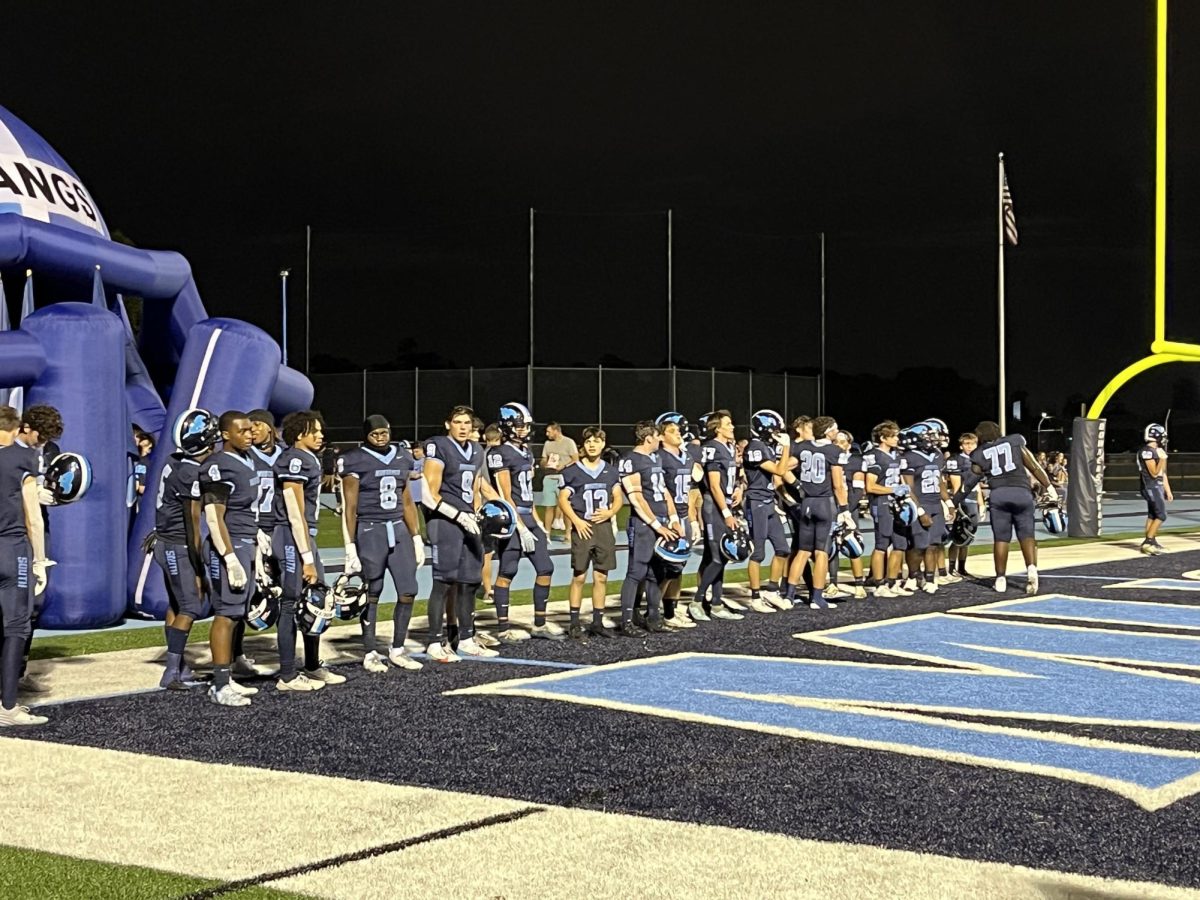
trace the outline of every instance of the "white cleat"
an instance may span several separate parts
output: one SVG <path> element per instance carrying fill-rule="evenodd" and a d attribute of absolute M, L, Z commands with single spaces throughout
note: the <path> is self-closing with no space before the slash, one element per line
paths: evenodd
<path fill-rule="evenodd" d="M 389 652 L 388 659 L 394 667 L 412 671 L 423 669 L 423 664 L 410 656 L 407 647 L 393 647 Z"/>
<path fill-rule="evenodd" d="M 218 705 L 234 707 L 242 707 L 251 705 L 250 699 L 236 691 L 231 683 L 224 686 L 218 690 L 215 686 L 210 687 L 208 693 L 209 699 Z"/>
<path fill-rule="evenodd" d="M 541 626 L 534 625 L 530 631 L 531 637 L 536 638 L 555 641 L 562 641 L 566 639 L 566 633 L 564 629 L 555 622 L 547 621 Z"/>
<path fill-rule="evenodd" d="M 865 586 L 860 584 L 855 584 L 852 591 L 853 598 L 862 600 L 867 598 L 868 595 Z"/>
<path fill-rule="evenodd" d="M 476 642 L 474 638 L 469 638 L 460 641 L 457 650 L 458 654 L 469 657 L 484 658 L 490 658 L 499 656 L 499 653 L 495 650 L 481 646 Z"/>
<path fill-rule="evenodd" d="M 918 590 L 915 578 L 911 577 L 904 581 L 902 585 L 903 590 L 907 591 L 911 595 Z"/>
<path fill-rule="evenodd" d="M 908 597 L 913 595 L 914 591 L 908 589 L 903 585 L 898 583 L 892 586 L 890 590 L 895 597 Z"/>
<path fill-rule="evenodd" d="M 709 614 L 710 618 L 729 621 L 735 621 L 744 619 L 744 615 L 732 611 L 724 606 L 714 606 Z"/>
<path fill-rule="evenodd" d="M 1027 579 L 1025 589 L 1026 595 L 1034 595 L 1038 593 L 1039 585 L 1039 575 L 1036 566 L 1029 566 L 1027 570 Z"/>
<path fill-rule="evenodd" d="M 938 590 L 938 585 L 934 582 L 926 581 L 922 586 L 921 590 L 927 594 L 935 594 Z"/>
<path fill-rule="evenodd" d="M 998 593 L 1004 593 L 1007 589 L 1007 583 L 1005 575 L 997 576 L 994 582 L 994 590 Z"/>
<path fill-rule="evenodd" d="M 305 669 L 304 674 L 309 680 L 313 680 L 328 685 L 335 685 L 345 683 L 346 677 L 322 666 L 314 670 Z"/>
<path fill-rule="evenodd" d="M 311 692 L 323 689 L 325 685 L 323 682 L 311 679 L 302 673 L 299 673 L 288 681 L 280 679 L 276 682 L 276 687 L 277 691 L 286 692 Z"/>
<path fill-rule="evenodd" d="M 229 682 L 229 686 L 240 695 L 248 697 L 256 694 L 259 692 L 257 687 L 243 685 L 238 683 L 231 677 Z"/>
<path fill-rule="evenodd" d="M 663 624 L 667 627 L 673 629 L 688 629 L 696 627 L 696 623 L 690 620 L 683 609 L 679 607 L 673 617 L 663 618 Z"/>
<path fill-rule="evenodd" d="M 528 640 L 530 639 L 530 633 L 518 628 L 510 627 L 498 633 L 497 638 L 504 643 L 516 643 Z"/>
<path fill-rule="evenodd" d="M 833 582 L 825 587 L 824 594 L 825 597 L 839 598 L 844 596 L 846 592 L 838 585 Z"/>
<path fill-rule="evenodd" d="M 938 576 L 937 581 L 938 585 L 945 585 L 961 583 L 963 579 L 961 576 L 955 573 L 950 573 L 944 576 Z"/>
<path fill-rule="evenodd" d="M 376 651 L 371 651 L 365 655 L 362 664 L 364 669 L 369 672 L 376 674 L 382 674 L 388 672 L 388 664 L 386 658 L 381 654 Z"/>
<path fill-rule="evenodd" d="M 728 597 L 723 597 L 722 602 L 725 608 L 736 613 L 744 613 L 748 607 L 741 603 Z"/>
<path fill-rule="evenodd" d="M 693 602 L 688 605 L 687 612 L 693 622 L 707 622 L 712 621 L 710 617 L 705 611 L 701 602 Z"/>
<path fill-rule="evenodd" d="M 0 727 L 35 726 L 45 724 L 49 721 L 47 717 L 31 713 L 28 707 L 17 705 L 11 709 L 0 707 Z"/>
<path fill-rule="evenodd" d="M 777 591 L 761 591 L 761 598 L 777 610 L 782 611 L 786 611 L 792 609 L 792 604 L 788 601 Z"/>
<path fill-rule="evenodd" d="M 447 646 L 440 643 L 428 645 L 426 652 L 429 658 L 435 662 L 448 664 L 451 663 L 456 663 L 460 661 L 459 656 Z"/>
<path fill-rule="evenodd" d="M 770 614 L 777 612 L 775 608 L 760 597 L 751 599 L 749 605 L 749 609 L 757 613 Z"/>
<path fill-rule="evenodd" d="M 495 648 L 502 643 L 488 632 L 483 630 L 477 629 L 474 636 L 475 642 L 483 647 L 490 648 Z"/>
<path fill-rule="evenodd" d="M 878 585 L 874 591 L 874 597 L 878 598 L 891 599 L 899 597 L 903 595 L 897 593 L 886 585 Z"/>

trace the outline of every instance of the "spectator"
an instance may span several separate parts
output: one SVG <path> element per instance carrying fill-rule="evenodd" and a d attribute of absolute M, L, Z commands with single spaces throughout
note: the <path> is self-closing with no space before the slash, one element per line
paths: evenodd
<path fill-rule="evenodd" d="M 541 464 L 544 474 L 542 489 L 542 505 L 546 507 L 544 514 L 544 524 L 548 537 L 553 538 L 554 529 L 562 530 L 564 541 L 569 539 L 567 527 L 557 506 L 558 493 L 562 486 L 562 470 L 579 460 L 578 448 L 574 440 L 563 435 L 561 427 L 557 422 L 551 421 L 546 425 L 546 441 L 542 448 Z"/>

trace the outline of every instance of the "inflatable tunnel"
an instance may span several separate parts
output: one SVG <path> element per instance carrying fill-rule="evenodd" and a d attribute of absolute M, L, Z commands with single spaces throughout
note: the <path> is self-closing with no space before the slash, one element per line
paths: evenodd
<path fill-rule="evenodd" d="M 83 453 L 93 465 L 92 489 L 78 503 L 49 511 L 49 556 L 56 561 L 40 620 L 41 627 L 70 629 L 115 625 L 128 613 L 162 619 L 168 606 L 161 574 L 139 547 L 153 526 L 158 485 L 163 467 L 173 449 L 170 424 L 189 406 L 203 406 L 214 411 L 268 407 L 278 414 L 310 406 L 314 390 L 305 376 L 282 365 L 279 345 L 262 330 L 239 320 L 207 317 L 186 259 L 178 253 L 142 250 L 114 242 L 94 200 L 65 160 L 18 118 L 0 106 L 0 278 L 10 286 L 23 277 L 27 311 L 35 295 L 43 306 L 22 317 L 16 328 L 0 331 L 0 388 L 24 388 L 24 405 L 47 404 L 58 408 L 65 422 L 60 448 Z M 133 423 L 158 437 L 137 514 L 133 517 L 131 430 Z M 136 339 L 123 306 L 123 293 L 144 298 L 142 324 Z"/>

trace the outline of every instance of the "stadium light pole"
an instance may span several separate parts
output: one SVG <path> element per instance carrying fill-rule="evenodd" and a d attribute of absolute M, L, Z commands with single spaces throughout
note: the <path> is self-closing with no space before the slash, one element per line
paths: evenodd
<path fill-rule="evenodd" d="M 673 236 L 673 210 L 668 208 L 667 213 L 667 359 L 667 369 L 673 369 Z M 672 396 L 672 405 L 675 401 L 674 396 Z"/>
<path fill-rule="evenodd" d="M 534 266 L 535 254 L 534 232 L 535 210 L 532 206 L 529 210 L 529 360 L 527 374 L 527 401 L 532 407 L 533 399 L 533 374 L 535 341 L 534 330 L 534 279 L 535 271 Z"/>
<path fill-rule="evenodd" d="M 826 276 L 825 253 L 825 232 L 821 230 L 819 234 L 820 254 L 820 372 L 818 402 L 818 414 L 825 415 L 826 390 Z"/>
<path fill-rule="evenodd" d="M 290 273 L 290 268 L 285 268 L 280 271 L 281 289 L 282 321 L 282 363 L 287 366 L 288 358 L 287 323 L 287 279 Z"/>
<path fill-rule="evenodd" d="M 311 226 L 306 226 L 305 282 L 305 374 L 310 373 L 310 344 L 311 328 L 310 321 L 311 249 Z"/>

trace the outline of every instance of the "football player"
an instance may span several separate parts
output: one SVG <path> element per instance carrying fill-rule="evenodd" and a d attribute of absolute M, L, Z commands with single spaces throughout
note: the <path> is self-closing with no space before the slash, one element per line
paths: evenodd
<path fill-rule="evenodd" d="M 514 535 L 498 542 L 499 570 L 495 585 L 496 608 L 502 640 L 523 640 L 529 635 L 508 625 L 509 590 L 522 557 L 530 557 L 536 576 L 533 592 L 534 618 L 532 637 L 553 640 L 563 640 L 567 634 L 558 624 L 547 620 L 546 613 L 553 570 L 548 535 L 534 508 L 533 476 L 534 460 L 527 444 L 533 425 L 533 416 L 523 404 L 511 402 L 501 406 L 498 424 L 504 438 L 500 446 L 487 452 L 487 464 L 498 493 L 516 509 L 518 518 Z"/>
<path fill-rule="evenodd" d="M 619 472 L 602 458 L 606 443 L 606 433 L 596 425 L 583 430 L 583 454 L 581 459 L 568 465 L 562 474 L 562 484 L 557 501 L 560 512 L 573 529 L 571 555 L 573 575 L 569 593 L 570 623 L 567 635 L 574 639 L 582 638 L 584 631 L 580 621 L 583 588 L 589 565 L 592 572 L 592 628 L 602 629 L 608 572 L 616 566 L 615 537 L 611 523 L 623 504 Z"/>
<path fill-rule="evenodd" d="M 848 509 L 848 495 L 844 471 L 849 456 L 832 441 L 838 430 L 836 421 L 828 416 L 819 416 L 812 421 L 813 440 L 802 441 L 793 448 L 798 464 L 797 468 L 804 496 L 797 522 L 795 544 L 797 552 L 790 563 L 788 600 L 795 601 L 795 590 L 810 556 L 813 561 L 813 585 L 809 606 L 814 609 L 827 609 L 837 606 L 824 599 L 824 586 L 827 582 L 832 530 L 835 523 L 852 529 L 855 523 Z"/>
<path fill-rule="evenodd" d="M 703 477 L 699 444 L 695 442 L 688 421 L 678 411 L 660 414 L 655 423 L 659 426 L 661 442 L 658 456 L 663 468 L 665 480 L 677 512 L 686 512 L 686 520 L 681 522 L 685 530 L 684 536 L 694 545 L 701 540 L 702 529 L 699 522 L 701 503 L 699 484 Z M 686 629 L 696 627 L 695 623 L 677 607 L 682 577 L 676 576 L 667 580 L 662 586 L 664 624 L 671 628 Z"/>
<path fill-rule="evenodd" d="M 434 437 L 425 442 L 421 501 L 426 509 L 427 532 L 432 549 L 433 583 L 428 604 L 430 640 L 427 653 L 434 662 L 455 663 L 461 659 L 445 642 L 444 625 L 448 597 L 467 597 L 472 607 L 482 570 L 483 554 L 477 510 L 485 477 L 483 452 L 479 444 L 471 441 L 474 414 L 469 406 L 455 406 L 444 422 L 447 434 Z M 504 610 L 504 623 L 507 619 L 507 605 Z"/>
<path fill-rule="evenodd" d="M 408 487 L 414 459 L 402 446 L 392 443 L 390 422 L 376 413 L 363 420 L 363 445 L 340 454 L 337 465 L 343 491 L 343 532 L 347 574 L 361 573 L 367 588 L 367 604 L 361 618 L 364 652 L 363 668 L 372 673 L 386 673 L 390 656 L 397 667 L 414 670 L 422 665 L 405 653 L 404 647 L 417 590 L 417 572 L 424 561 L 425 554 L 415 502 Z M 388 572 L 398 595 L 393 614 L 393 636 L 388 658 L 377 652 L 376 630 L 379 601 Z M 474 641 L 460 642 L 459 652 L 471 653 Z"/>
<path fill-rule="evenodd" d="M 256 569 L 273 558 L 273 536 L 276 525 L 283 524 L 277 520 L 275 509 L 276 481 L 274 467 L 284 449 L 278 444 L 275 416 L 268 409 L 257 409 L 248 413 L 252 430 L 252 441 L 251 453 L 259 479 L 259 498 L 256 507 L 258 530 L 256 537 Z M 235 656 L 232 671 L 235 676 L 254 676 L 262 673 L 255 665 L 254 660 L 244 656 L 239 642 L 235 649 Z M 276 560 L 277 565 L 282 569 L 282 560 Z"/>
<path fill-rule="evenodd" d="M 1173 495 L 1167 475 L 1167 453 L 1164 446 L 1167 436 L 1165 427 L 1159 424 L 1149 424 L 1144 431 L 1144 445 L 1137 453 L 1136 457 L 1140 480 L 1140 494 L 1147 504 L 1147 516 L 1141 552 L 1148 555 L 1159 555 L 1165 550 L 1155 537 L 1167 516 L 1165 503 L 1173 501 Z"/>
<path fill-rule="evenodd" d="M 1030 486 L 1030 474 L 1037 481 L 1048 501 L 1058 501 L 1057 493 L 1044 470 L 1029 450 L 1023 437 L 1017 434 L 1002 436 L 997 422 L 983 421 L 974 430 L 981 444 L 970 454 L 971 470 L 954 499 L 956 507 L 970 494 L 981 479 L 986 479 L 989 486 L 990 522 L 993 534 L 993 556 L 996 574 L 994 585 L 996 592 L 1002 593 L 1007 590 L 1006 571 L 1010 545 L 1015 530 L 1027 570 L 1026 594 L 1036 594 L 1039 584 L 1037 566 L 1037 544 L 1035 532 L 1035 502 Z"/>
<path fill-rule="evenodd" d="M 316 542 L 323 475 L 320 452 L 324 444 L 324 420 L 314 409 L 290 412 L 282 421 L 283 441 L 289 446 L 274 463 L 275 485 L 273 555 L 280 563 L 282 593 L 277 631 L 280 665 L 277 690 L 307 692 L 346 682 L 346 677 L 324 667 L 320 659 L 320 635 L 303 634 L 304 671 L 297 673 L 295 657 L 296 635 L 296 609 L 306 586 L 325 581 L 325 573 Z"/>
<path fill-rule="evenodd" d="M 621 592 L 621 620 L 618 630 L 623 636 L 638 637 L 643 633 L 633 622 L 634 607 L 639 590 L 644 590 L 647 604 L 646 629 L 653 632 L 665 630 L 661 614 L 661 585 L 665 581 L 655 564 L 655 543 L 660 538 L 672 540 L 682 537 L 683 529 L 657 453 L 661 439 L 659 426 L 645 419 L 634 426 L 635 447 L 619 462 L 621 485 L 632 507 L 627 528 L 628 536 L 627 569 Z M 592 635 L 607 637 L 611 634 L 601 623 L 594 622 L 588 629 Z"/>
<path fill-rule="evenodd" d="M 487 535 L 483 538 L 484 558 L 482 573 L 481 589 L 477 598 L 494 604 L 494 594 L 492 572 L 492 566 L 497 546 L 495 536 Z M 482 433 L 484 445 L 485 460 L 488 452 L 502 443 L 503 437 L 498 426 L 494 423 L 487 426 Z M 485 476 L 494 491 L 495 487 L 490 470 L 485 469 Z"/>
<path fill-rule="evenodd" d="M 946 463 L 946 472 L 950 491 L 952 495 L 958 492 L 962 485 L 964 477 L 970 472 L 970 455 L 978 445 L 978 438 L 973 432 L 960 434 L 959 440 L 959 452 L 948 456 Z M 970 542 L 960 545 L 952 544 L 949 549 L 950 579 L 959 581 L 969 575 L 966 567 Z M 977 486 L 970 494 L 965 495 L 957 514 L 967 516 L 973 526 L 977 526 L 979 521 L 980 499 L 980 490 Z"/>
<path fill-rule="evenodd" d="M 896 582 L 900 578 L 908 543 L 904 530 L 897 525 L 890 504 L 891 496 L 906 497 L 911 490 L 901 477 L 902 463 L 899 442 L 900 428 L 896 422 L 887 420 L 876 425 L 872 433 L 873 450 L 864 455 L 865 486 L 874 522 L 875 538 L 871 561 L 871 577 L 875 585 L 874 596 L 886 599 L 912 595 Z"/>
<path fill-rule="evenodd" d="M 734 512 L 741 504 L 742 488 L 738 481 L 734 423 L 728 410 L 721 409 L 709 414 L 704 425 L 708 438 L 702 445 L 704 478 L 701 484 L 702 502 L 701 515 L 704 532 L 704 549 L 695 597 L 688 610 L 693 620 L 708 621 L 712 618 L 734 621 L 744 618 L 737 610 L 745 608 L 735 601 L 723 601 L 723 577 L 727 561 L 721 551 L 721 540 L 726 531 L 737 528 Z"/>
<path fill-rule="evenodd" d="M 939 437 L 936 431 L 925 422 L 912 427 L 915 446 L 903 454 L 902 477 L 917 505 L 917 518 L 911 525 L 911 543 L 907 556 L 910 579 L 916 578 L 917 588 L 929 594 L 936 593 L 937 552 L 945 535 L 946 517 L 944 507 L 948 506 L 948 496 L 944 482 L 945 457 L 938 445 Z"/>
<path fill-rule="evenodd" d="M 752 414 L 750 427 L 752 435 L 743 452 L 743 465 L 746 481 L 744 508 L 754 548 L 748 563 L 748 580 L 751 592 L 750 608 L 761 613 L 792 608 L 780 593 L 779 584 L 783 577 L 790 553 L 790 548 L 776 508 L 776 490 L 782 483 L 784 475 L 790 471 L 791 443 L 781 416 L 772 410 L 761 410 Z M 761 582 L 760 566 L 765 559 L 768 545 L 773 549 L 769 582 L 764 588 Z"/>
<path fill-rule="evenodd" d="M 187 641 L 193 622 L 204 615 L 203 597 L 208 591 L 201 528 L 201 474 L 219 436 L 217 418 L 207 410 L 193 409 L 182 415 L 174 430 L 176 451 L 162 470 L 157 499 L 155 528 L 147 542 L 164 576 L 169 605 L 164 624 L 167 653 L 166 668 L 160 680 L 160 687 L 170 690 L 185 690 L 192 686 L 193 678 L 183 659 Z"/>
<path fill-rule="evenodd" d="M 223 449 L 209 457 L 199 480 L 204 514 L 209 531 L 207 562 L 214 619 L 210 631 L 210 646 L 213 665 L 213 679 L 208 695 L 214 703 L 225 706 L 247 706 L 258 688 L 240 685 L 231 678 L 236 625 L 245 619 L 253 578 L 257 530 L 258 476 L 250 450 L 252 443 L 252 426 L 245 412 L 230 410 L 221 415 L 218 426 L 223 443 Z"/>
<path fill-rule="evenodd" d="M 834 442 L 847 456 L 847 462 L 844 468 L 847 480 L 848 506 L 853 518 L 857 522 L 859 505 L 865 492 L 865 475 L 862 449 L 854 442 L 852 433 L 840 429 Z M 853 580 L 853 586 L 849 592 L 855 599 L 865 599 L 867 595 L 862 558 L 851 558 L 850 563 Z M 837 546 L 830 564 L 830 582 L 826 592 L 826 597 L 839 596 L 843 593 L 837 582 L 838 571 Z"/>
<path fill-rule="evenodd" d="M 0 727 L 41 725 L 48 721 L 47 717 L 32 713 L 17 700 L 27 641 L 32 631 L 31 621 L 34 603 L 46 590 L 49 567 L 53 565 L 45 556 L 44 525 L 39 499 L 40 460 L 37 451 L 15 441 L 20 419 L 13 407 L 0 405 L 0 621 L 3 637 L 0 647 Z"/>

